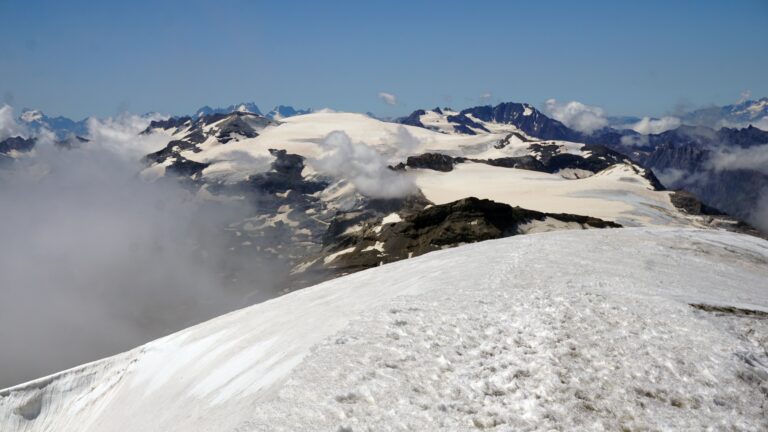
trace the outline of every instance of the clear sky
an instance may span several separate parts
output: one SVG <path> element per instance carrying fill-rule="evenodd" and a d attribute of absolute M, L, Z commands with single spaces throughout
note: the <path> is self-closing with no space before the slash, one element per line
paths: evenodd
<path fill-rule="evenodd" d="M 546 99 L 575 100 L 602 107 L 610 114 L 666 114 L 680 107 L 733 103 L 745 89 L 755 97 L 768 96 L 768 0 L 710 1 L 364 1 L 77 1 L 0 0 L 0 102 L 41 109 L 49 114 L 79 118 L 87 115 L 108 116 L 124 110 L 135 112 L 191 113 L 201 105 L 217 106 L 252 100 L 265 110 L 276 104 L 398 115 L 438 105 L 461 108 L 485 102 L 516 101 L 541 105 Z M 380 91 L 396 95 L 396 105 L 388 105 L 377 96 Z"/>

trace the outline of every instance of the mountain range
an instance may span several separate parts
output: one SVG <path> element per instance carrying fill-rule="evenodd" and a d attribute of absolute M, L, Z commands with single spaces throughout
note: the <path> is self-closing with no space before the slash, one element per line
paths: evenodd
<path fill-rule="evenodd" d="M 301 110 L 279 106 L 263 116 L 255 103 L 200 109 L 193 115 L 165 118 L 142 116 L 120 127 L 90 119 L 78 126 L 26 111 L 19 122 L 32 132 L 0 141 L 0 175 L 31 167 L 35 179 L 53 172 L 33 164 L 52 141 L 33 130 L 65 124 L 56 134 L 54 157 L 86 155 L 99 148 L 123 152 L 113 144 L 98 146 L 106 137 L 123 136 L 123 143 L 139 142 L 141 166 L 132 176 L 157 189 L 149 208 L 168 209 L 167 187 L 199 206 L 185 212 L 216 212 L 220 217 L 211 237 L 172 244 L 171 257 L 193 254 L 195 265 L 217 264 L 210 284 L 219 287 L 214 296 L 237 297 L 229 306 L 263 302 L 190 327 L 184 318 L 190 303 L 171 301 L 138 317 L 143 324 L 159 312 L 168 324 L 145 334 L 147 345 L 111 346 L 118 354 L 101 360 L 77 358 L 85 364 L 0 391 L 0 430 L 38 431 L 185 430 L 366 430 L 385 423 L 440 430 L 552 427 L 622 429 L 737 427 L 758 430 L 767 426 L 764 413 L 768 368 L 766 341 L 768 247 L 759 216 L 765 173 L 753 163 L 765 154 L 768 133 L 755 127 L 718 129 L 686 125 L 656 134 L 604 127 L 586 134 L 523 102 L 455 109 L 424 109 L 390 122 L 365 114 Z M 173 217 L 141 254 L 167 249 L 162 240 L 177 220 Z M 267 276 L 275 293 L 252 291 Z"/>
<path fill-rule="evenodd" d="M 496 106 L 484 106 L 469 108 L 458 112 L 447 109 L 418 110 L 406 117 L 398 119 L 400 123 L 426 128 L 450 134 L 476 135 L 494 133 L 493 124 L 511 124 L 528 134 L 543 139 L 564 140 L 605 146 L 628 156 L 634 161 L 653 170 L 665 186 L 674 189 L 685 189 L 695 193 L 707 204 L 764 228 L 768 227 L 768 214 L 766 204 L 768 200 L 768 173 L 763 155 L 768 144 L 768 132 L 749 124 L 743 128 L 712 128 L 704 126 L 682 126 L 656 134 L 643 134 L 631 129 L 616 129 L 608 127 L 585 133 L 570 128 L 561 122 L 547 116 L 528 104 L 503 103 Z M 731 122 L 765 118 L 768 108 L 765 99 L 717 109 Z M 698 111 L 690 116 L 699 116 Z"/>
<path fill-rule="evenodd" d="M 751 125 L 744 128 L 719 128 L 682 125 L 670 130 L 655 134 L 642 134 L 630 128 L 606 127 L 587 133 L 576 130 L 545 114 L 529 104 L 503 103 L 495 106 L 480 106 L 454 111 L 449 108 L 416 111 L 393 122 L 452 135 L 493 135 L 511 128 L 520 133 L 543 140 L 557 140 L 603 146 L 627 156 L 634 162 L 653 171 L 664 186 L 671 189 L 684 189 L 694 193 L 710 208 L 715 208 L 765 229 L 768 210 L 768 175 L 760 158 L 749 157 L 768 144 L 768 133 Z M 740 124 L 759 123 L 768 113 L 768 97 L 754 101 L 747 101 L 734 105 L 696 110 L 679 117 L 682 122 L 716 124 Z M 43 129 L 52 130 L 63 146 L 70 147 L 88 133 L 87 120 L 75 121 L 61 117 L 51 118 L 38 111 L 25 110 L 18 119 L 34 134 Z M 233 113 L 247 113 L 262 117 L 261 111 L 255 103 L 241 103 L 220 108 L 202 107 L 192 116 L 174 117 L 157 126 L 180 124 L 188 119 L 209 124 Z M 263 115 L 266 120 L 278 121 L 313 112 L 308 109 L 300 109 L 279 105 Z M 18 143 L 8 142 L 0 145 L 3 160 L 8 161 L 10 150 L 17 150 Z M 255 138 L 256 131 L 236 123 L 228 128 L 242 131 L 245 138 Z M 626 117 L 621 120 L 625 126 L 638 119 Z M 228 134 L 226 127 L 221 133 Z"/>

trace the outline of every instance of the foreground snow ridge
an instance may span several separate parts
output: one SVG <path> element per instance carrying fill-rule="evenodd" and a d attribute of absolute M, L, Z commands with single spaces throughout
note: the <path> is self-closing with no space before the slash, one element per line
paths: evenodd
<path fill-rule="evenodd" d="M 0 392 L 0 431 L 98 431 L 447 430 L 767 430 L 768 416 L 768 241 L 733 233 L 677 229 L 636 228 L 615 230 L 569 231 L 520 236 L 441 251 L 343 277 L 211 320 L 128 352 Z"/>

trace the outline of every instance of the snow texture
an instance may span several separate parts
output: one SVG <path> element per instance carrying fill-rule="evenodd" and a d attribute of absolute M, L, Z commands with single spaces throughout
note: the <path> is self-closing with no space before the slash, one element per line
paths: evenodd
<path fill-rule="evenodd" d="M 0 392 L 0 431 L 253 431 L 310 430 L 345 431 L 370 430 L 767 430 L 768 418 L 768 321 L 758 314 L 708 313 L 689 304 L 717 305 L 768 312 L 768 241 L 732 233 L 664 228 L 639 229 L 571 231 L 520 236 L 440 251 L 347 276 L 216 318 L 128 352 Z"/>

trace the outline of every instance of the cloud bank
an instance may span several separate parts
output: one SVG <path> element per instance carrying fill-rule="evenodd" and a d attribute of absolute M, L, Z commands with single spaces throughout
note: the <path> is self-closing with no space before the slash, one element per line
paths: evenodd
<path fill-rule="evenodd" d="M 104 150 L 126 159 L 136 161 L 148 154 L 161 149 L 169 142 L 168 136 L 161 134 L 141 134 L 142 131 L 148 127 L 151 121 L 164 119 L 168 117 L 157 114 L 142 116 L 124 113 L 117 117 L 103 119 L 89 118 L 86 123 L 88 130 L 87 137 L 91 143 L 84 145 L 88 148 Z"/>
<path fill-rule="evenodd" d="M 250 210 L 239 203 L 213 203 L 200 200 L 173 180 L 145 183 L 137 173 L 143 168 L 138 159 L 143 153 L 165 144 L 169 137 L 138 135 L 148 122 L 144 117 L 126 116 L 89 122 L 89 142 L 68 151 L 55 145 L 51 134 L 39 136 L 34 157 L 24 158 L 0 170 L 0 200 L 3 204 L 3 220 L 0 226 L 0 288 L 3 299 L 0 304 L 0 389 L 43 375 L 111 355 L 249 303 L 246 294 L 253 300 L 274 296 L 275 269 L 244 253 L 229 254 L 230 240 L 224 230 L 230 222 L 245 217 Z"/>
<path fill-rule="evenodd" d="M 768 175 L 768 144 L 743 148 L 735 147 L 721 148 L 714 151 L 709 161 L 712 168 L 716 171 L 745 170 L 753 170 Z"/>

